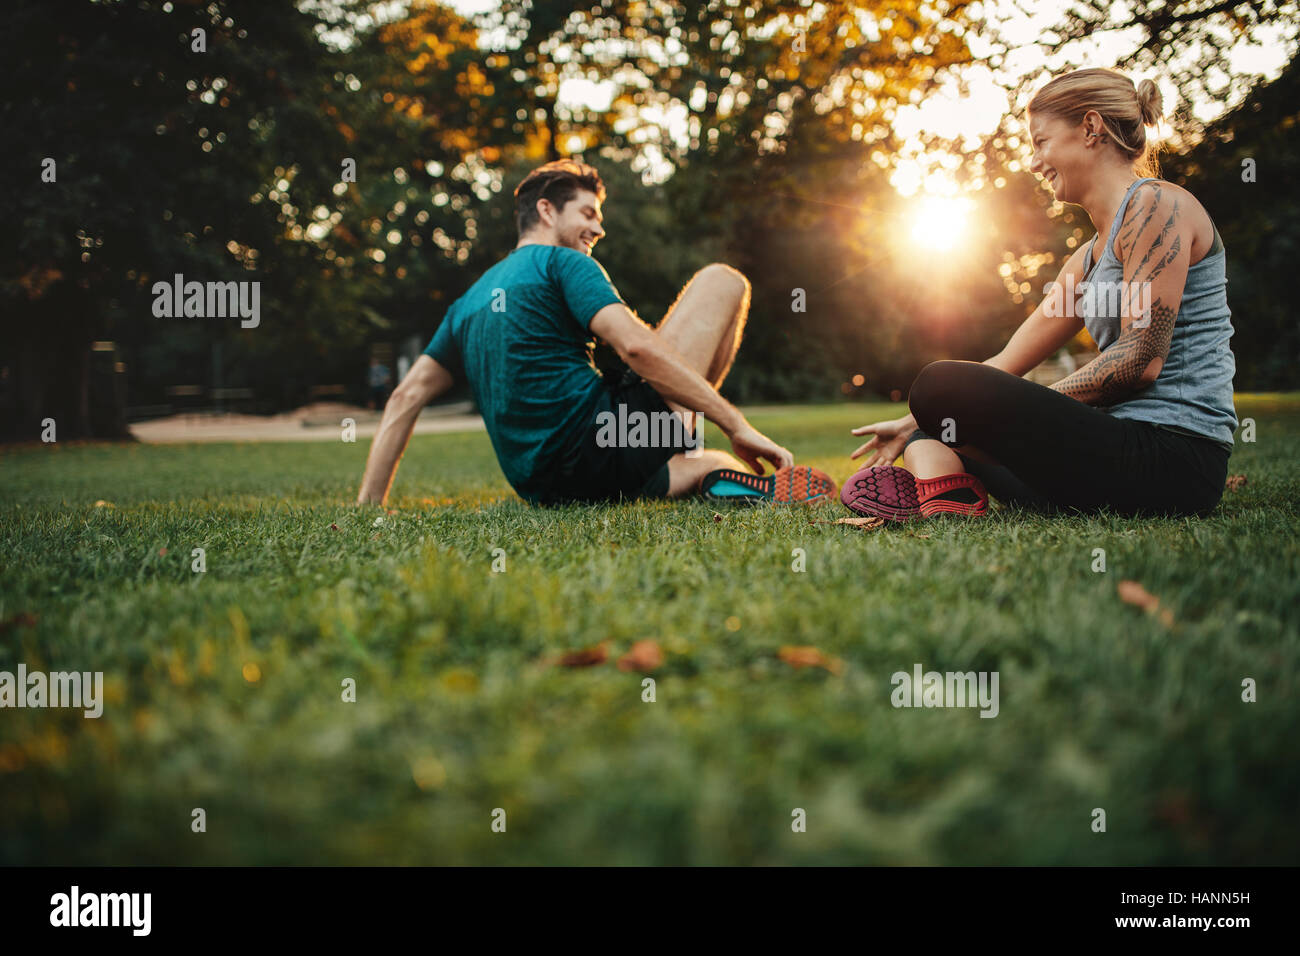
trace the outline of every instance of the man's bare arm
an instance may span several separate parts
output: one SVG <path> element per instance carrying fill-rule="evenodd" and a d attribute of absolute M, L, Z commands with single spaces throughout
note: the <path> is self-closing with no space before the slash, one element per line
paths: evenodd
<path fill-rule="evenodd" d="M 601 309 L 590 321 L 591 331 L 609 343 L 632 370 L 641 376 L 663 397 L 689 410 L 699 412 L 719 426 L 731 441 L 735 453 L 759 474 L 763 471 L 760 459 L 771 463 L 774 468 L 788 467 L 794 461 L 789 451 L 773 442 L 751 426 L 740 411 L 722 397 L 683 357 L 620 302 Z"/>
<path fill-rule="evenodd" d="M 357 503 L 385 503 L 401 457 L 405 450 L 420 412 L 429 401 L 448 390 L 454 382 L 451 374 L 435 360 L 422 354 L 389 398 L 378 429 L 372 441 Z"/>
<path fill-rule="evenodd" d="M 590 324 L 591 330 L 611 345 L 630 368 L 652 385 L 663 397 L 702 414 L 729 435 L 746 423 L 741 413 L 725 399 L 673 349 L 657 336 L 652 329 L 621 304 L 614 304 L 604 308 L 594 316 Z"/>

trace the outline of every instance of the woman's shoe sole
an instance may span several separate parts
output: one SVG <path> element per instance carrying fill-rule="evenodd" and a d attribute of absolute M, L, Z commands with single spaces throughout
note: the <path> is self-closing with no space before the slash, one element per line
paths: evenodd
<path fill-rule="evenodd" d="M 905 469 L 890 465 L 868 467 L 858 472 L 847 481 L 840 492 L 841 501 L 850 510 L 858 514 L 879 517 L 892 522 L 904 522 L 921 516 L 918 493 L 914 476 Z"/>

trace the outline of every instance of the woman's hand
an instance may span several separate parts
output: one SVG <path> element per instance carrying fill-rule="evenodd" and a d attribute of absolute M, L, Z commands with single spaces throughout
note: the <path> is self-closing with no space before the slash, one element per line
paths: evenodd
<path fill-rule="evenodd" d="M 893 463 L 902 453 L 908 437 L 917 427 L 916 419 L 910 414 L 902 418 L 871 424 L 852 429 L 852 435 L 872 434 L 872 438 L 853 452 L 850 457 L 856 459 L 868 452 L 875 452 L 864 462 L 863 467 L 867 467 L 877 463 L 888 465 Z"/>

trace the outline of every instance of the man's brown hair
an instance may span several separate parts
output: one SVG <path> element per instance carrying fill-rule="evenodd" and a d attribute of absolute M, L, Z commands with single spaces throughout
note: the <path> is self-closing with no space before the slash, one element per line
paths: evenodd
<path fill-rule="evenodd" d="M 602 203 L 605 198 L 605 187 L 597 171 L 589 165 L 568 159 L 550 162 L 531 171 L 514 191 L 517 229 L 521 236 L 539 223 L 540 219 L 536 208 L 537 200 L 544 198 L 550 201 L 559 212 L 581 190 L 593 192 Z"/>

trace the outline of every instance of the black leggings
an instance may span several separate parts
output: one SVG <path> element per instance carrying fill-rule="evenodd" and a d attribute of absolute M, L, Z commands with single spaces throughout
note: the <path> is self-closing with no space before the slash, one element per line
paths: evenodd
<path fill-rule="evenodd" d="M 1230 451 L 1208 438 L 1193 437 L 1145 422 L 1118 418 L 1041 385 L 984 364 L 962 361 L 937 361 L 923 368 L 912 385 L 908 404 L 919 426 L 907 442 L 934 437 L 945 441 L 961 458 L 964 470 L 980 478 L 991 495 L 1005 503 L 1049 513 L 1066 510 L 1092 512 L 1106 508 L 1120 515 L 1206 515 L 1214 509 L 1223 494 Z M 962 446 L 970 446 L 999 462 L 993 466 L 962 453 Z"/>

